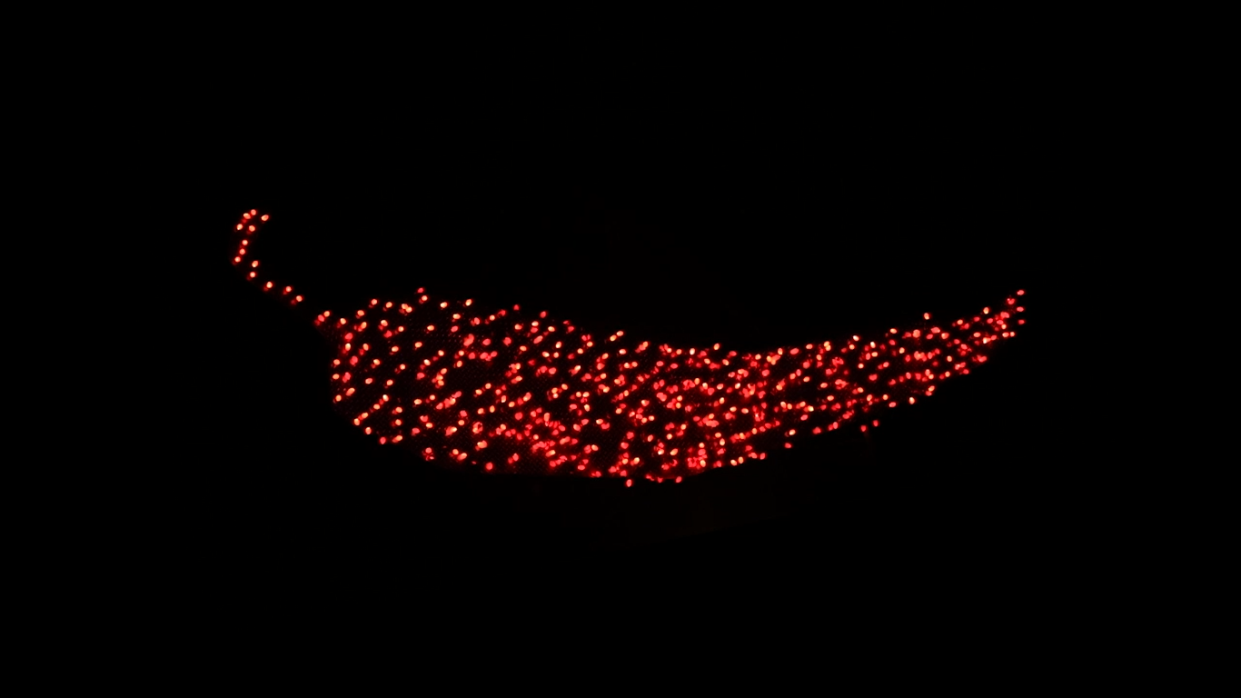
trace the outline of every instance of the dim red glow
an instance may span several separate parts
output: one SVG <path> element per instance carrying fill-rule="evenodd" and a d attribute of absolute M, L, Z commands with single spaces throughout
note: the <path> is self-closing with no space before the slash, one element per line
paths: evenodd
<path fill-rule="evenodd" d="M 635 478 L 673 482 L 717 468 L 764 460 L 771 451 L 794 448 L 800 440 L 855 424 L 862 433 L 879 426 L 878 412 L 916 403 L 916 397 L 931 396 L 938 384 L 986 361 L 997 345 L 1016 335 L 1012 311 L 1025 312 L 1011 298 L 982 308 L 981 316 L 932 327 L 890 328 L 884 335 L 750 352 L 727 351 L 717 342 L 706 348 L 676 348 L 627 339 L 623 331 L 591 333 L 539 311 L 536 318 L 522 318 L 518 304 L 510 310 L 462 312 L 475 302 L 434 301 L 420 288 L 408 302 L 370 300 L 368 305 L 329 323 L 330 311 L 320 312 L 314 322 L 337 348 L 331 365 L 350 369 L 334 373 L 333 408 L 381 444 L 394 444 L 437 463 L 484 472 L 548 474 L 620 478 L 630 488 Z M 253 232 L 271 217 L 251 210 L 235 228 Z M 259 260 L 252 260 L 247 277 L 268 291 L 276 282 L 258 276 Z M 283 284 L 281 296 L 294 306 L 305 299 Z M 241 240 L 233 260 L 238 264 L 249 240 Z M 423 319 L 405 327 L 409 314 Z M 399 358 L 406 363 L 384 361 L 376 356 Z"/>

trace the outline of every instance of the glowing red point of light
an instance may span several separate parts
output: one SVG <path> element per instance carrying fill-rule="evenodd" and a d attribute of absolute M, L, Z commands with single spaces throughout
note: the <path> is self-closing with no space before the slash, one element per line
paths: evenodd
<path fill-rule="evenodd" d="M 260 220 L 265 222 L 266 221 L 270 218 L 269 214 L 265 214 L 260 217 Z"/>

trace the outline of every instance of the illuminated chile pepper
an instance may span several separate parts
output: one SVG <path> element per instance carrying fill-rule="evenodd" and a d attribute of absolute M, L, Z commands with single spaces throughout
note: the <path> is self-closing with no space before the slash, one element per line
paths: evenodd
<path fill-rule="evenodd" d="M 681 482 L 686 476 L 766 458 L 773 449 L 792 447 L 798 438 L 853 426 L 864 432 L 880 425 L 876 413 L 930 397 L 942 380 L 970 373 L 1000 341 L 1016 336 L 1023 290 L 974 316 L 936 327 L 924 313 L 924 327 L 903 332 L 894 328 L 879 336 L 785 347 L 766 353 L 739 353 L 714 346 L 675 348 L 629 337 L 622 331 L 594 337 L 568 321 L 523 316 L 519 308 L 483 312 L 471 301 L 432 300 L 421 288 L 407 303 L 372 299 L 366 307 L 341 318 L 326 310 L 313 321 L 337 348 L 330 370 L 336 411 L 381 444 L 405 447 L 427 460 L 479 471 L 623 478 Z M 264 279 L 258 260 L 248 253 L 255 233 L 270 217 L 251 209 L 236 225 L 241 240 L 233 261 L 258 286 L 298 307 L 305 299 L 291 288 Z"/>

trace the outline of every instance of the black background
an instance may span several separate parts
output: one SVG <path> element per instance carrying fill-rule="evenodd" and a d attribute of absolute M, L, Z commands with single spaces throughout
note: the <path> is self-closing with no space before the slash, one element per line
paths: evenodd
<path fill-rule="evenodd" d="M 519 572 L 553 562 L 593 561 L 647 570 L 706 565 L 740 575 L 797 569 L 826 580 L 848 570 L 883 583 L 970 579 L 970 590 L 1032 583 L 1091 551 L 1079 541 L 1073 459 L 1061 444 L 1068 381 L 1054 369 L 1061 283 L 1068 274 L 1082 198 L 1081 123 L 1075 99 L 1027 65 L 1013 63 L 961 70 L 869 65 L 866 74 L 779 75 L 763 70 L 654 71 L 625 64 L 573 77 L 494 71 L 483 82 L 425 75 L 402 85 L 326 73 L 293 84 L 269 75 L 201 99 L 209 124 L 169 155 L 202 166 L 177 186 L 178 232 L 192 240 L 204 278 L 199 397 L 201 439 L 168 446 L 167 458 L 185 463 L 190 489 L 207 504 L 195 523 L 203 571 L 230 580 L 264 571 L 326 579 L 409 579 L 487 565 Z M 309 323 L 250 285 L 230 266 L 233 222 L 252 207 L 274 215 L 256 249 L 270 275 L 306 294 L 308 308 L 351 309 L 375 298 L 402 301 L 424 286 L 434 295 L 551 313 L 597 331 L 615 330 L 684 347 L 714 343 L 749 352 L 917 324 L 923 311 L 946 323 L 1025 288 L 1028 324 L 984 366 L 943 386 L 932 399 L 880 416 L 884 425 L 866 437 L 852 430 L 810 438 L 759 463 L 705 474 L 678 485 L 462 475 L 376 444 L 335 415 L 329 406 L 327 349 Z"/>

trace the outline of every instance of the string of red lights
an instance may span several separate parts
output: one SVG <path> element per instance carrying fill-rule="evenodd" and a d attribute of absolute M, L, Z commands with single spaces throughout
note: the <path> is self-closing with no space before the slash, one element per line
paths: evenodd
<path fill-rule="evenodd" d="M 676 482 L 711 469 L 765 459 L 773 449 L 792 448 L 797 439 L 854 425 L 863 432 L 881 425 L 876 414 L 930 397 L 943 380 L 969 374 L 1000 341 L 1016 336 L 1023 290 L 970 318 L 932 326 L 928 313 L 921 328 L 903 331 L 893 328 L 880 336 L 784 347 L 768 353 L 738 353 L 719 346 L 676 348 L 628 338 L 622 330 L 596 338 L 567 321 L 550 320 L 545 311 L 527 319 L 515 304 L 511 310 L 482 311 L 471 301 L 433 300 L 420 288 L 415 299 L 401 303 L 376 299 L 346 317 L 322 311 L 314 322 L 337 348 L 331 367 L 335 409 L 379 443 L 409 448 L 427 460 L 483 471 L 573 475 Z M 305 299 L 291 287 L 266 280 L 249 247 L 254 235 L 270 217 L 250 209 L 235 226 L 241 239 L 232 263 L 244 269 L 249 280 L 298 307 Z"/>

